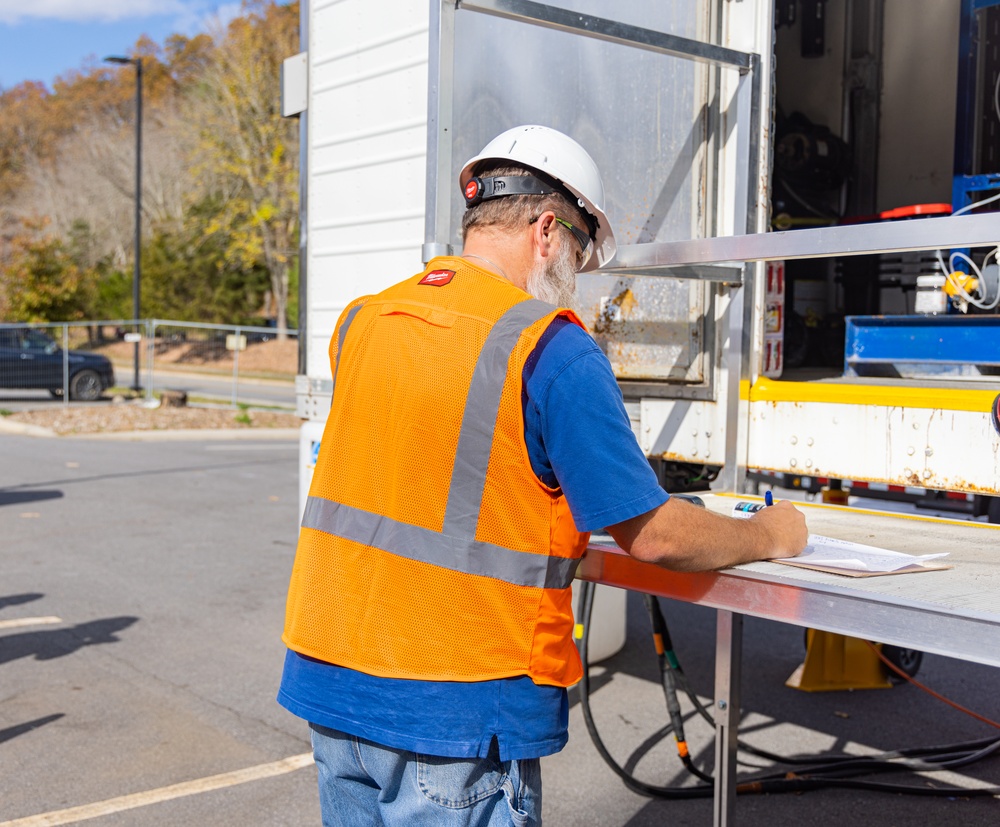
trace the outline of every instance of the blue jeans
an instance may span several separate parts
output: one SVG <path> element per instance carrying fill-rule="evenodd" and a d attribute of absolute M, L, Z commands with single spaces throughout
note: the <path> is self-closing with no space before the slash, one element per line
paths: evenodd
<path fill-rule="evenodd" d="M 498 745 L 494 740 L 487 758 L 442 758 L 384 747 L 373 742 L 310 723 L 313 749 L 318 773 L 323 827 L 412 827 L 419 824 L 434 827 L 536 827 L 541 824 L 541 776 L 539 758 L 500 762 Z"/>

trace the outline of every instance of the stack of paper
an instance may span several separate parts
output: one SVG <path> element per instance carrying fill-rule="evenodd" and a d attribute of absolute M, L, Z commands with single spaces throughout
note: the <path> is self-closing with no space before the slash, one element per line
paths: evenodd
<path fill-rule="evenodd" d="M 947 556 L 947 552 L 923 555 L 913 555 L 811 533 L 806 547 L 802 554 L 793 558 L 774 559 L 775 562 L 852 576 L 868 576 L 945 569 L 950 566 L 928 563 L 932 560 Z"/>

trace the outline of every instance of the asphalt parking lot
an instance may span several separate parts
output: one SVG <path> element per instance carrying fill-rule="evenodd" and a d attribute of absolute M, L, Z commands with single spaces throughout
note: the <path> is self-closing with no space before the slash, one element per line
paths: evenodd
<path fill-rule="evenodd" d="M 293 440 L 126 441 L 0 436 L 0 827 L 86 823 L 92 825 L 307 825 L 320 823 L 305 726 L 274 702 L 283 654 L 280 632 L 297 525 L 298 443 Z M 944 744 L 991 737 L 998 732 L 907 685 L 889 690 L 808 694 L 785 688 L 784 681 L 802 658 L 802 629 L 749 619 L 745 629 L 743 739 L 779 755 L 828 750 L 861 751 Z M 667 720 L 640 598 L 629 597 L 626 649 L 593 669 L 593 714 L 611 752 L 644 780 L 661 785 L 694 784 L 675 756 L 672 737 L 661 732 Z M 632 793 L 604 766 L 585 730 L 574 689 L 569 746 L 543 762 L 546 825 L 710 825 L 712 800 L 657 801 Z M 996 825 L 1000 803 L 993 798 L 922 797 L 843 790 L 739 798 L 737 824 Z M 988 668 L 928 655 L 917 678 L 994 722 L 1000 719 L 997 672 Z M 712 687 L 714 614 L 700 607 L 663 603 L 679 656 L 697 694 L 707 701 Z M 994 756 L 934 777 L 892 776 L 892 781 L 925 785 L 1000 786 L 1000 758 Z M 684 706 L 695 764 L 711 770 L 712 732 Z M 741 774 L 769 764 L 747 756 Z"/>

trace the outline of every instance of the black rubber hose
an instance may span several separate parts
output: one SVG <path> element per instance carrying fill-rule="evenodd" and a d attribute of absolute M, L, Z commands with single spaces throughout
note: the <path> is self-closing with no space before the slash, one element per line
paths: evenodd
<path fill-rule="evenodd" d="M 1000 795 L 1000 788 L 938 788 L 877 782 L 836 776 L 842 774 L 895 771 L 933 770 L 963 766 L 983 758 L 1000 749 L 1000 739 L 981 739 L 976 741 L 936 747 L 920 747 L 883 753 L 875 756 L 837 756 L 818 762 L 816 757 L 784 758 L 740 743 L 742 749 L 787 764 L 813 764 L 807 770 L 790 775 L 782 771 L 737 783 L 737 793 L 741 795 L 773 793 L 799 793 L 817 789 L 842 788 L 926 796 L 969 796 Z M 609 753 L 599 735 L 591 713 L 588 655 L 588 643 L 595 585 L 583 580 L 581 596 L 582 629 L 579 639 L 579 650 L 583 668 L 579 691 L 582 713 L 590 737 L 603 760 L 630 789 L 645 796 L 669 799 L 690 799 L 712 797 L 714 787 L 706 784 L 689 787 L 663 787 L 640 781 L 618 764 Z M 690 698 L 705 716 L 707 711 L 690 689 L 678 662 L 673 669 Z M 927 759 L 937 756 L 940 760 L 898 761 L 899 757 L 917 759 L 919 755 Z"/>
<path fill-rule="evenodd" d="M 1000 795 L 1000 787 L 980 788 L 946 788 L 882 783 L 855 779 L 842 779 L 818 777 L 790 777 L 756 782 L 747 782 L 737 785 L 737 793 L 741 795 L 754 794 L 799 793 L 815 790 L 840 788 L 922 796 L 969 797 L 992 796 Z"/>
<path fill-rule="evenodd" d="M 579 652 L 584 667 L 579 687 L 581 709 L 588 732 L 595 747 L 605 762 L 622 780 L 633 791 L 648 796 L 671 799 L 688 799 L 712 797 L 714 789 L 712 785 L 701 785 L 690 787 L 665 787 L 648 784 L 639 780 L 622 768 L 609 753 L 599 735 L 591 713 L 589 698 L 590 693 L 588 657 L 589 628 L 593 605 L 594 584 L 584 581 L 581 596 L 583 628 L 579 640 Z"/>
<path fill-rule="evenodd" d="M 679 758 L 686 769 L 700 780 L 707 783 L 713 783 L 713 777 L 697 768 L 690 756 L 684 730 L 683 718 L 677 691 L 677 684 L 674 667 L 676 663 L 671 637 L 657 599 L 653 595 L 643 594 L 644 604 L 650 619 L 661 680 L 668 712 L 675 738 Z"/>

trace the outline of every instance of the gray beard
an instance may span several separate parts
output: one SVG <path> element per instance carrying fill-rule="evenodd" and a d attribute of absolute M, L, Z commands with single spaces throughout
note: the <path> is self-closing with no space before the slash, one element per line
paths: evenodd
<path fill-rule="evenodd" d="M 528 275 L 526 289 L 529 294 L 542 301 L 561 307 L 569 307 L 575 298 L 576 278 L 575 262 L 569 245 L 563 245 L 549 263 L 536 265 Z"/>

